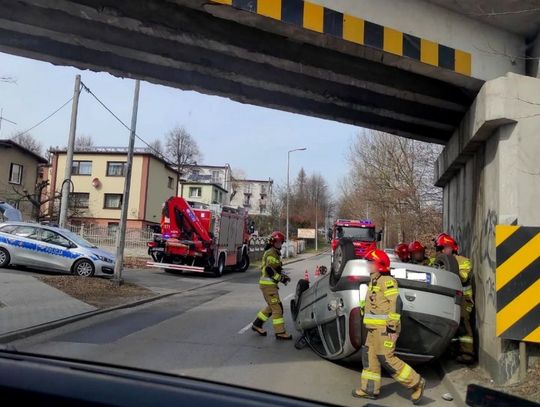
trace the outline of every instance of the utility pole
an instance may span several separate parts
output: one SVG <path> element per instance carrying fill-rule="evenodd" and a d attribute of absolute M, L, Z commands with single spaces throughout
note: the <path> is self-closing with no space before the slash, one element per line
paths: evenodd
<path fill-rule="evenodd" d="M 286 258 L 289 258 L 289 246 L 290 248 L 289 241 L 289 206 L 290 184 L 290 153 L 297 151 L 304 151 L 308 148 L 298 148 L 288 151 L 287 170 L 287 183 L 286 206 Z"/>
<path fill-rule="evenodd" d="M 316 201 L 315 210 L 315 247 L 316 253 L 318 250 L 318 200 L 319 188 L 317 184 L 316 195 L 315 203 Z"/>
<path fill-rule="evenodd" d="M 130 129 L 130 135 L 126 167 L 125 182 L 124 186 L 122 206 L 120 222 L 116 238 L 117 247 L 113 281 L 118 285 L 122 285 L 122 278 L 123 260 L 125 241 L 129 202 L 131 178 L 136 130 L 138 107 L 140 85 L 140 81 L 136 79 L 133 103 L 132 117 Z"/>
<path fill-rule="evenodd" d="M 69 137 L 68 142 L 64 178 L 62 185 L 59 224 L 60 227 L 65 228 L 67 224 L 68 204 L 69 200 L 70 184 L 72 172 L 74 150 L 77 119 L 79 98 L 81 90 L 81 76 L 76 74 L 74 90 Z"/>

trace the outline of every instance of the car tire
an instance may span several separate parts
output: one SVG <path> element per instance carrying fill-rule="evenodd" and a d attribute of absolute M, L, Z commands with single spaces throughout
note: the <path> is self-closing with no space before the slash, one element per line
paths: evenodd
<path fill-rule="evenodd" d="M 4 268 L 8 266 L 10 263 L 10 255 L 6 248 L 0 248 L 0 268 Z"/>
<path fill-rule="evenodd" d="M 442 253 L 438 253 L 436 257 L 433 267 L 446 270 L 459 276 L 459 265 L 454 255 L 447 255 Z"/>
<path fill-rule="evenodd" d="M 219 258 L 217 268 L 215 268 L 214 272 L 214 276 L 216 277 L 220 277 L 222 276 L 225 269 L 225 258 L 224 254 L 221 254 Z"/>
<path fill-rule="evenodd" d="M 295 295 L 294 299 L 292 299 L 290 304 L 291 308 L 291 313 L 294 320 L 295 320 L 298 314 L 300 309 L 301 299 L 302 293 L 306 291 L 309 287 L 310 285 L 308 281 L 302 279 L 298 281 L 296 288 Z"/>
<path fill-rule="evenodd" d="M 331 287 L 335 287 L 340 279 L 347 262 L 350 260 L 355 259 L 354 246 L 352 240 L 342 238 L 339 243 L 334 253 L 334 259 L 331 266 L 330 277 L 329 281 Z"/>
<path fill-rule="evenodd" d="M 240 263 L 238 263 L 237 267 L 237 271 L 242 272 L 243 272 L 247 271 L 250 265 L 250 260 L 248 255 L 246 251 L 243 251 L 243 252 Z"/>
<path fill-rule="evenodd" d="M 89 260 L 87 259 L 80 259 L 74 263 L 72 270 L 75 275 L 83 277 L 91 277 L 94 275 L 95 271 L 95 267 L 93 263 Z"/>

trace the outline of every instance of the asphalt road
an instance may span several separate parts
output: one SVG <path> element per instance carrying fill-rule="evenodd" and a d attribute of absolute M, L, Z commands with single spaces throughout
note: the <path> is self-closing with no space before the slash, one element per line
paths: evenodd
<path fill-rule="evenodd" d="M 13 343 L 18 350 L 143 368 L 234 384 L 346 406 L 360 406 L 366 403 L 351 396 L 351 391 L 359 382 L 361 366 L 337 364 L 320 358 L 309 349 L 295 350 L 293 341 L 275 341 L 270 323 L 267 327 L 270 335 L 262 338 L 248 329 L 257 312 L 265 304 L 257 284 L 259 271 L 251 269 L 244 273 L 228 273 L 220 280 L 208 277 L 167 274 L 157 270 L 153 271 L 126 272 L 127 281 L 139 281 L 162 291 L 184 291 L 165 299 L 134 308 L 117 311 L 97 316 Z M 279 291 L 286 310 L 286 325 L 293 335 L 299 336 L 293 327 L 288 304 L 293 295 L 297 280 L 303 278 L 305 269 L 310 270 L 312 279 L 316 264 L 328 265 L 329 255 L 324 255 L 285 266 L 294 281 Z M 442 382 L 433 366 L 418 366 L 419 371 L 427 380 L 425 398 L 420 405 L 441 406 L 454 406 L 453 402 L 444 401 L 441 396 L 450 391 Z M 387 375 L 383 380 L 382 393 L 377 405 L 400 406 L 409 404 L 409 391 L 395 383 Z"/>

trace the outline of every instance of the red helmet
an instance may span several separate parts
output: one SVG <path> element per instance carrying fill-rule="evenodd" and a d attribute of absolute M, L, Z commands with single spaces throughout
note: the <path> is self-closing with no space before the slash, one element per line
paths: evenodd
<path fill-rule="evenodd" d="M 409 244 L 408 249 L 411 254 L 415 252 L 425 252 L 426 248 L 423 244 L 418 241 L 414 241 Z"/>
<path fill-rule="evenodd" d="M 405 243 L 400 243 L 395 247 L 394 252 L 399 258 L 400 260 L 404 262 L 409 260 L 410 256 L 408 245 Z"/>
<path fill-rule="evenodd" d="M 384 251 L 379 249 L 375 249 L 368 252 L 365 257 L 365 260 L 376 263 L 377 270 L 381 273 L 388 273 L 390 270 L 390 260 L 388 256 Z"/>
<path fill-rule="evenodd" d="M 449 234 L 445 233 L 440 233 L 435 240 L 435 247 L 439 250 L 446 246 L 447 246 L 451 247 L 453 251 L 457 253 L 458 251 L 458 246 L 455 240 Z"/>
<path fill-rule="evenodd" d="M 285 236 L 282 232 L 278 231 L 274 231 L 271 235 L 269 240 L 271 244 L 272 243 L 275 243 L 273 242 L 280 241 L 281 243 L 285 242 L 286 238 Z"/>

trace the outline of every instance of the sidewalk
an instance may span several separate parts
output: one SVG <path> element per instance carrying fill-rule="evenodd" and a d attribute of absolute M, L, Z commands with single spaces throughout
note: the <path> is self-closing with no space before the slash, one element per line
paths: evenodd
<path fill-rule="evenodd" d="M 18 271 L 2 270 L 0 274 L 0 335 L 69 317 L 96 310 L 96 308 L 83 302 L 73 298 L 59 290 L 54 288 L 23 272 Z"/>

